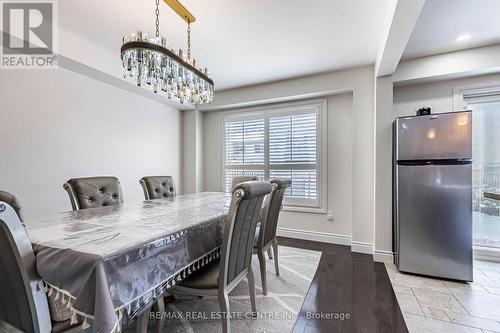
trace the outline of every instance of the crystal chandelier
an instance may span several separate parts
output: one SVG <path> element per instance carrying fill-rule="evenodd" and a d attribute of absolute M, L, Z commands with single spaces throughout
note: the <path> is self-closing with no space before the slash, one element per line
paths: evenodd
<path fill-rule="evenodd" d="M 196 19 L 176 0 L 165 0 L 188 24 L 187 31 L 187 55 L 180 48 L 177 54 L 173 49 L 168 49 L 165 36 L 160 38 L 159 29 L 159 0 L 156 0 L 156 32 L 155 37 L 151 37 L 139 31 L 123 38 L 123 44 L 121 48 L 121 55 L 124 79 L 128 77 L 135 81 L 139 87 L 145 85 L 151 86 L 155 93 L 163 91 L 169 99 L 178 99 L 180 103 L 189 102 L 196 105 L 211 102 L 213 98 L 214 84 L 206 67 L 202 70 L 197 68 L 196 60 L 191 57 L 191 24 Z"/>

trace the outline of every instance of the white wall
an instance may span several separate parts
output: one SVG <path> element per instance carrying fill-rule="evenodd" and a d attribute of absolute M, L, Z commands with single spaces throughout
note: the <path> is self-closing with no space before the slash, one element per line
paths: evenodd
<path fill-rule="evenodd" d="M 179 191 L 180 194 L 185 194 L 199 192 L 203 191 L 203 152 L 202 148 L 203 144 L 203 113 L 198 110 L 187 110 L 182 112 L 182 130 L 183 134 L 182 153 L 183 156 L 182 161 L 182 191 Z"/>
<path fill-rule="evenodd" d="M 196 192 L 200 192 L 204 190 L 204 160 L 203 162 L 204 154 L 202 149 L 204 137 L 203 116 L 203 112 L 199 111 L 200 110 L 195 110 L 197 115 L 196 130 L 196 162 L 197 160 L 196 169 L 196 177 L 197 181 L 196 186 Z M 183 111 L 186 112 L 194 112 L 192 111 Z"/>
<path fill-rule="evenodd" d="M 206 191 L 223 191 L 222 185 L 222 156 L 223 156 L 221 144 L 222 144 L 222 112 L 214 111 L 209 112 L 204 112 L 203 119 L 203 130 L 204 136 L 202 149 L 203 153 L 204 174 L 203 177 L 204 181 L 203 188 Z"/>
<path fill-rule="evenodd" d="M 182 131 L 183 135 L 182 146 L 182 166 L 183 164 L 182 173 L 182 191 L 178 191 L 178 193 L 191 193 L 196 192 L 196 125 L 196 112 L 182 112 Z"/>
<path fill-rule="evenodd" d="M 375 78 L 375 138 L 376 142 L 375 181 L 375 226 L 374 259 L 379 261 L 393 262 L 392 247 L 392 128 L 392 122 L 394 118 L 393 111 L 393 84 L 391 76 Z"/>
<path fill-rule="evenodd" d="M 0 78 L 0 98 L 1 102 L 0 117 L 0 188 L 11 192 L 20 198 L 27 219 L 50 213 L 71 209 L 68 197 L 62 186 L 67 179 L 74 177 L 105 175 L 117 176 L 121 181 L 125 201 L 142 200 L 143 194 L 138 181 L 144 175 L 170 175 L 179 180 L 181 143 L 180 130 L 181 123 L 180 111 L 157 102 L 63 69 L 50 70 L 16 70 L 2 71 Z"/>
<path fill-rule="evenodd" d="M 287 212 L 283 214 L 281 226 L 297 230 L 295 237 L 308 237 L 323 241 L 352 243 L 353 251 L 372 253 L 374 236 L 374 96 L 373 65 L 341 71 L 309 76 L 230 90 L 217 93 L 209 110 L 220 110 L 204 112 L 204 147 L 205 189 L 218 190 L 221 186 L 221 176 L 222 164 L 220 137 L 222 131 L 220 116 L 212 113 L 244 106 L 268 104 L 275 102 L 308 97 L 315 97 L 336 94 L 349 94 L 335 97 L 331 101 L 333 106 L 328 108 L 328 120 L 330 129 L 339 133 L 329 131 L 329 148 L 335 152 L 329 157 L 330 169 L 334 173 L 328 175 L 329 197 L 329 205 L 334 211 L 336 221 L 330 222 L 322 215 Z M 347 103 L 351 104 L 350 117 L 345 112 Z M 350 155 L 345 161 L 339 163 L 338 157 Z M 292 231 L 286 235 L 292 236 Z"/>
<path fill-rule="evenodd" d="M 428 82 L 451 79 L 470 77 L 474 75 L 483 75 L 496 73 L 500 73 L 500 44 L 476 48 L 452 52 L 406 60 L 399 63 L 396 71 L 393 75 L 393 82 L 400 84 L 415 84 L 418 82 Z"/>
<path fill-rule="evenodd" d="M 327 151 L 328 156 L 327 169 L 327 210 L 334 211 L 334 221 L 327 221 L 326 214 L 306 213 L 283 211 L 280 217 L 279 227 L 293 233 L 297 230 L 335 235 L 341 240 L 348 241 L 351 236 L 352 228 L 352 208 L 353 128 L 352 94 L 348 93 L 327 97 L 327 104 L 327 130 L 328 134 Z M 222 160 L 221 143 L 223 130 L 222 123 L 222 115 L 224 111 L 213 111 L 204 113 L 204 132 L 206 133 L 204 142 L 205 162 L 205 184 L 204 189 L 208 191 L 222 191 Z"/>
<path fill-rule="evenodd" d="M 412 85 L 407 86 L 395 87 L 394 92 L 394 117 L 414 115 L 417 108 L 423 106 L 432 106 L 432 113 L 447 112 L 454 111 L 453 100 L 453 91 L 455 87 L 496 84 L 497 82 L 500 86 L 500 74 L 487 75 L 458 79 Z"/>

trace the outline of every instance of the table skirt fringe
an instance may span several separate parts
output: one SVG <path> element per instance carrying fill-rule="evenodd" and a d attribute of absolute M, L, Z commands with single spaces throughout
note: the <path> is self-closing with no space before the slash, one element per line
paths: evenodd
<path fill-rule="evenodd" d="M 125 312 L 129 320 L 138 315 L 138 311 L 141 309 L 141 305 L 148 304 L 159 297 L 163 296 L 167 290 L 172 288 L 179 282 L 186 278 L 194 272 L 202 268 L 208 264 L 216 260 L 220 257 L 220 246 L 177 271 L 166 280 L 162 281 L 154 287 L 130 302 L 115 309 L 117 321 L 110 333 L 121 333 L 121 323 Z M 49 299 L 56 301 L 60 299 L 63 304 L 71 310 L 71 324 L 82 323 L 82 328 L 88 328 L 93 320 L 94 316 L 75 309 L 73 306 L 76 297 L 66 290 L 57 287 L 43 280 L 43 287 L 46 294 Z"/>

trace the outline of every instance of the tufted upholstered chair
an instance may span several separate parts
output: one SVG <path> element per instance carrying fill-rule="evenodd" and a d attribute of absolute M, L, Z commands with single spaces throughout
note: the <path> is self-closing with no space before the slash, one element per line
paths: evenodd
<path fill-rule="evenodd" d="M 14 196 L 7 192 L 0 191 L 0 272 L 0 327 L 0 331 L 11 332 L 41 333 L 84 332 L 82 324 L 71 324 L 71 320 L 56 322 L 51 321 L 48 303 L 41 280 L 36 269 L 36 262 L 31 243 L 28 238 L 26 231 L 22 224 L 18 214 L 20 207 Z"/>
<path fill-rule="evenodd" d="M 140 183 L 143 189 L 145 198 L 146 200 L 163 198 L 176 196 L 176 192 L 173 178 L 170 176 L 146 176 L 141 179 Z"/>
<path fill-rule="evenodd" d="M 119 180 L 115 177 L 90 177 L 86 178 L 76 178 L 68 180 L 63 186 L 63 187 L 68 193 L 73 210 L 77 210 L 91 208 L 120 204 L 123 203 L 123 195 Z"/>
<path fill-rule="evenodd" d="M 271 192 L 272 188 L 270 182 L 250 181 L 239 184 L 233 189 L 232 198 L 228 214 L 225 221 L 223 241 L 220 259 L 195 272 L 179 284 L 174 290 L 189 294 L 203 296 L 218 296 L 222 314 L 221 318 L 224 333 L 228 333 L 230 329 L 229 316 L 229 292 L 238 285 L 245 276 L 248 280 L 252 311 L 256 313 L 254 276 L 251 265 L 253 241 L 260 209 L 265 195 Z"/>
<path fill-rule="evenodd" d="M 233 176 L 231 189 L 234 189 L 235 186 L 241 183 L 248 181 L 257 181 L 258 179 L 259 178 L 253 175 L 243 175 L 241 176 L 235 176 L 234 178 Z"/>
<path fill-rule="evenodd" d="M 263 211 L 261 225 L 256 230 L 254 241 L 254 253 L 257 253 L 260 266 L 263 294 L 267 295 L 266 261 L 265 252 L 267 249 L 270 259 L 274 257 L 274 261 L 276 273 L 279 277 L 278 255 L 278 245 L 276 237 L 277 224 L 284 196 L 286 190 L 291 184 L 291 180 L 287 179 L 272 179 L 270 182 L 273 188 L 271 194 L 267 197 Z M 272 246 L 274 256 L 269 255 Z"/>

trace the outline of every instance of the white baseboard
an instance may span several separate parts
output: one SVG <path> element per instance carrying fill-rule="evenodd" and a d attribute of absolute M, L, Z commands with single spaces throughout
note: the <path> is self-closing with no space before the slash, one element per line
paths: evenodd
<path fill-rule="evenodd" d="M 367 254 L 373 254 L 373 244 L 369 243 L 353 241 L 351 243 L 351 251 L 353 252 Z"/>
<path fill-rule="evenodd" d="M 351 246 L 351 236 L 345 235 L 336 234 L 320 232 L 304 230 L 290 228 L 286 228 L 278 227 L 277 234 L 279 236 L 308 240 L 327 243 L 334 244 L 344 245 Z"/>
<path fill-rule="evenodd" d="M 313 231 L 288 228 L 278 227 L 277 234 L 279 236 L 314 241 L 342 245 L 351 246 L 351 251 L 359 253 L 369 254 L 373 255 L 374 261 L 393 263 L 393 254 L 391 251 L 377 250 L 373 251 L 373 244 L 361 242 L 352 241 L 352 236 L 336 234 Z"/>
<path fill-rule="evenodd" d="M 393 263 L 394 261 L 394 256 L 392 251 L 378 250 L 374 250 L 373 257 L 375 262 Z"/>

